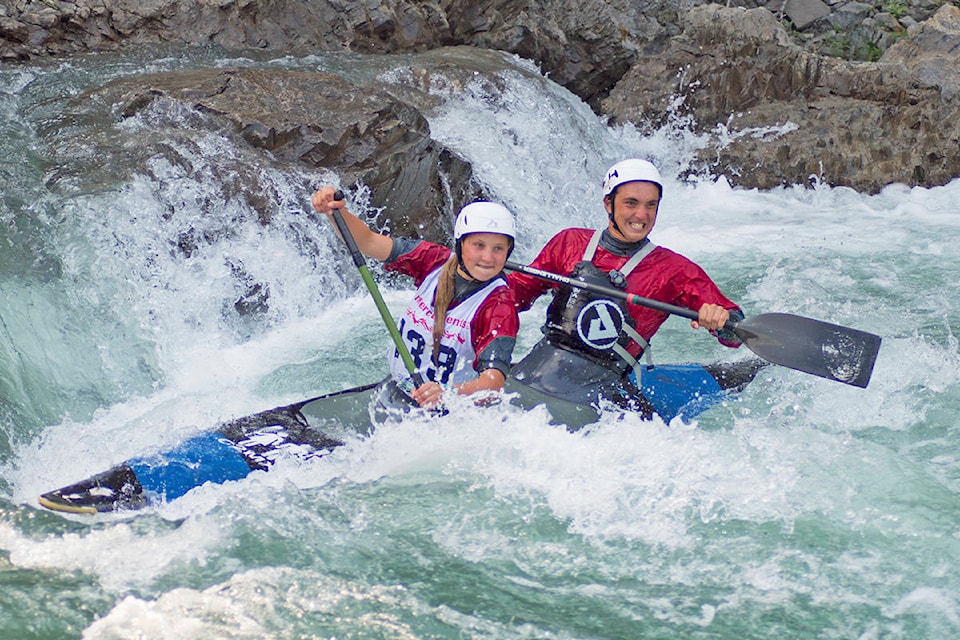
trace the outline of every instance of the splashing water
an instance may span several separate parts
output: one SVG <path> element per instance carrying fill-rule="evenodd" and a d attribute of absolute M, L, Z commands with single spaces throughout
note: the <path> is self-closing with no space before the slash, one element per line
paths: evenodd
<path fill-rule="evenodd" d="M 34 508 L 35 496 L 237 416 L 377 379 L 385 374 L 388 337 L 329 226 L 305 215 L 311 185 L 340 180 L 335 175 L 264 164 L 258 178 L 274 192 L 270 224 L 238 193 L 229 168 L 257 165 L 259 159 L 209 131 L 150 160 L 148 173 L 109 184 L 92 167 L 73 176 L 54 166 L 45 131 L 83 92 L 121 75 L 194 66 L 233 65 L 315 69 L 402 84 L 411 57 L 322 56 L 273 58 L 189 51 L 154 57 L 107 55 L 0 69 L 0 139 L 9 162 L 0 167 L 0 283 L 0 565 L 6 578 L 0 625 L 4 637 L 409 637 L 944 638 L 960 631 L 960 585 L 953 566 L 960 528 L 960 362 L 955 284 L 960 270 L 960 182 L 926 190 L 893 185 L 874 197 L 820 184 L 763 191 L 734 188 L 723 178 L 682 181 L 686 162 L 703 139 L 676 128 L 649 135 L 604 125 L 586 106 L 520 59 L 500 75 L 498 93 L 480 81 L 448 94 L 428 116 L 433 136 L 468 159 L 485 188 L 519 215 L 518 259 L 529 260 L 559 227 L 604 224 L 598 183 L 606 167 L 625 156 L 650 157 L 665 173 L 665 195 L 653 240 L 697 260 L 748 313 L 785 311 L 878 333 L 884 340 L 871 384 L 865 391 L 771 366 L 741 395 L 689 423 L 606 418 L 579 434 L 550 425 L 546 411 L 465 410 L 455 423 L 406 420 L 350 441 L 319 462 L 286 461 L 237 483 L 199 488 L 183 498 L 132 516 L 63 517 Z M 658 361 L 714 361 L 732 353 L 673 318 L 655 338 Z M 537 340 L 542 304 L 523 315 L 520 352 Z M 411 289 L 393 286 L 384 295 L 393 310 L 403 307 Z M 146 114 L 122 125 L 148 134 L 156 123 Z"/>

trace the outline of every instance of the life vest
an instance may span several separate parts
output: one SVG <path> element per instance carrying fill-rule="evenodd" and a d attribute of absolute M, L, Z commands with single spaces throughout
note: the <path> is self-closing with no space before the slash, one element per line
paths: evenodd
<path fill-rule="evenodd" d="M 547 311 L 547 320 L 542 330 L 547 338 L 555 344 L 578 352 L 612 369 L 622 376 L 638 366 L 638 361 L 625 349 L 631 340 L 638 342 L 652 367 L 649 344 L 635 329 L 635 323 L 623 300 L 613 300 L 584 288 L 560 285 Z M 569 277 L 585 283 L 609 287 L 611 283 L 620 288 L 626 287 L 626 277 L 657 246 L 649 241 L 632 256 L 620 269 L 605 273 L 592 263 L 602 232 L 597 230 L 584 250 L 583 259 L 574 268 Z"/>
<path fill-rule="evenodd" d="M 438 356 L 434 362 L 433 345 L 433 332 L 435 317 L 433 304 L 442 266 L 433 271 L 424 279 L 400 320 L 398 327 L 401 337 L 406 345 L 417 369 L 425 381 L 434 381 L 445 386 L 466 382 L 479 377 L 473 366 L 476 357 L 472 337 L 471 322 L 483 303 L 495 289 L 507 285 L 503 278 L 497 277 L 448 310 Z M 414 385 L 398 351 L 393 349 L 391 355 L 391 374 L 401 388 L 409 393 Z"/>

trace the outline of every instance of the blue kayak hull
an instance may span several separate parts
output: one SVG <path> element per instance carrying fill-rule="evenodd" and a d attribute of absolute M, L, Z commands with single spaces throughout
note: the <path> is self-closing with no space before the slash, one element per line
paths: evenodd
<path fill-rule="evenodd" d="M 344 437 L 372 429 L 369 408 L 377 383 L 316 397 L 300 403 L 277 408 L 221 424 L 216 429 L 196 435 L 168 450 L 132 459 L 80 482 L 44 494 L 37 499 L 42 507 L 63 512 L 93 514 L 99 512 L 140 509 L 148 504 L 173 500 L 206 483 L 222 483 L 243 478 L 255 470 L 266 470 L 282 455 L 303 458 L 322 457 L 341 444 Z M 628 409 L 649 417 L 657 414 L 667 422 L 676 417 L 689 420 L 748 385 L 764 363 L 752 360 L 722 365 L 663 365 L 641 371 L 639 382 L 633 382 L 642 395 L 632 399 Z M 549 379 L 543 384 L 531 384 L 510 377 L 505 389 L 512 402 L 526 409 L 545 404 L 555 422 L 574 430 L 599 419 L 599 404 L 553 388 Z"/>

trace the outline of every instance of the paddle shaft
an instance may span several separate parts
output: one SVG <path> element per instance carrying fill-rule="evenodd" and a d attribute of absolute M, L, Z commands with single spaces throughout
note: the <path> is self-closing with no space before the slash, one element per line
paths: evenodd
<path fill-rule="evenodd" d="M 732 331 L 748 349 L 766 360 L 789 368 L 854 386 L 865 388 L 869 382 L 881 343 L 880 336 L 855 329 L 789 314 L 772 313 L 753 316 L 740 321 L 726 321 L 724 328 Z M 698 312 L 625 292 L 614 288 L 588 283 L 561 275 L 508 261 L 505 268 L 559 284 L 586 289 L 599 295 L 694 320 L 699 318 Z"/>
<path fill-rule="evenodd" d="M 697 320 L 699 316 L 698 312 L 692 310 L 636 295 L 611 287 L 588 283 L 551 272 L 509 261 L 504 264 L 506 269 L 521 272 L 542 279 L 573 287 L 583 288 L 607 297 L 623 300 L 630 304 L 647 307 L 670 314 L 682 316 L 692 320 Z M 736 323 L 728 321 L 725 326 L 734 330 L 736 329 Z"/>
<path fill-rule="evenodd" d="M 420 388 L 424 383 L 423 378 L 419 372 L 409 351 L 402 338 L 394 320 L 387 307 L 368 267 L 365 259 L 348 227 L 339 209 L 333 209 L 333 220 L 360 274 L 363 281 L 371 295 L 396 348 L 415 386 Z M 343 199 L 343 195 L 338 191 L 334 197 L 338 200 Z"/>

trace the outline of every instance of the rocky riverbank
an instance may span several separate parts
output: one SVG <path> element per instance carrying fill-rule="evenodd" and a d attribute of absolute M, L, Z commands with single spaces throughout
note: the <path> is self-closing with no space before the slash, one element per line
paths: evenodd
<path fill-rule="evenodd" d="M 724 174 L 740 186 L 765 188 L 817 180 L 873 193 L 891 182 L 925 186 L 944 184 L 960 174 L 960 8 L 927 0 L 888 0 L 880 5 L 814 0 L 775 0 L 765 6 L 730 7 L 662 1 L 594 0 L 473 0 L 387 0 L 375 3 L 346 0 L 149 0 L 9 0 L 0 7 L 0 57 L 8 66 L 39 58 L 164 43 L 213 44 L 232 50 L 253 48 L 285 51 L 419 52 L 457 45 L 511 52 L 536 62 L 549 77 L 581 97 L 599 114 L 646 129 L 659 126 L 668 117 L 681 117 L 711 141 L 699 158 L 692 159 L 691 172 Z M 445 151 L 429 144 L 429 133 L 421 131 L 422 143 L 409 144 L 425 167 Z M 283 136 L 269 127 L 249 136 L 268 147 Z M 382 173 L 412 185 L 394 157 Z M 346 163 L 331 150 L 325 156 L 297 156 L 307 162 Z M 294 92 L 302 78 L 271 91 Z M 157 79 L 144 78 L 138 94 L 157 84 Z M 353 87 L 355 101 L 374 88 Z M 469 192 L 467 171 L 461 170 L 463 193 Z M 409 114 L 401 121 L 423 128 Z M 412 198 L 419 197 L 418 188 L 408 189 Z M 287 121 L 284 131 L 297 128 Z"/>

